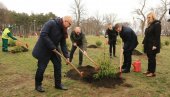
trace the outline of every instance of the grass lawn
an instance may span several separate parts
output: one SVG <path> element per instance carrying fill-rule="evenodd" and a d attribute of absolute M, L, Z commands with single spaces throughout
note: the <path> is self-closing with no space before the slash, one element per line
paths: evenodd
<path fill-rule="evenodd" d="M 124 80 L 122 84 L 115 84 L 115 86 L 111 88 L 106 88 L 108 87 L 94 85 L 90 83 L 84 82 L 80 80 L 73 80 L 69 78 L 64 76 L 72 67 L 65 65 L 65 63 L 63 60 L 62 71 L 62 82 L 70 89 L 67 91 L 56 90 L 54 87 L 53 70 L 53 66 L 51 62 L 49 63 L 44 75 L 43 85 L 46 91 L 45 93 L 39 93 L 34 90 L 34 82 L 35 72 L 37 68 L 37 60 L 32 57 L 32 50 L 37 40 L 35 37 L 29 38 L 19 39 L 29 44 L 29 51 L 27 52 L 13 54 L 11 53 L 5 53 L 0 50 L 0 97 L 170 97 L 170 69 L 169 71 L 170 65 L 170 46 L 163 46 L 160 53 L 157 56 L 157 62 L 156 77 L 150 78 L 146 77 L 141 73 L 133 72 L 133 65 L 131 69 L 131 73 L 125 74 L 122 75 Z M 98 40 L 103 41 L 102 47 L 94 49 L 90 48 L 87 51 L 88 55 L 97 62 L 102 59 L 104 59 L 104 51 L 108 56 L 108 51 L 109 45 L 104 45 L 105 39 L 103 36 L 98 37 L 96 36 L 87 36 L 88 45 L 93 44 Z M 145 54 L 140 56 L 133 56 L 133 61 L 139 59 L 141 60 L 142 64 L 142 72 L 146 71 L 147 67 L 147 58 Z M 120 43 L 117 43 L 117 47 L 116 52 L 117 57 L 112 59 L 112 63 L 111 65 L 115 67 L 119 67 L 119 65 Z M 77 66 L 78 62 L 78 50 L 76 50 L 73 61 L 73 65 Z M 136 50 L 142 51 L 142 46 L 141 42 L 144 37 L 138 36 L 139 44 Z M 83 65 L 89 65 L 94 66 L 84 55 Z M 160 42 L 170 41 L 170 37 L 162 37 Z M 68 40 L 70 44 L 70 40 L 68 39 Z M 0 45 L 2 44 L 0 40 Z M 110 82 L 111 86 L 113 84 Z M 2 49 L 1 45 L 0 49 Z M 106 49 L 103 48 L 106 47 Z"/>

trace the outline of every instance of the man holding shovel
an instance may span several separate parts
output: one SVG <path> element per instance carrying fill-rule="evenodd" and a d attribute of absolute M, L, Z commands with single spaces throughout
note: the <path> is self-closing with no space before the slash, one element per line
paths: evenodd
<path fill-rule="evenodd" d="M 132 29 L 128 27 L 122 26 L 122 24 L 118 23 L 116 23 L 114 28 L 119 34 L 122 39 L 124 44 L 123 49 L 124 60 L 122 68 L 122 73 L 129 73 L 130 71 L 132 59 L 132 51 L 137 47 L 138 43 L 137 37 L 135 33 Z"/>
<path fill-rule="evenodd" d="M 83 34 L 80 27 L 75 27 L 74 31 L 71 33 L 70 38 L 72 42 L 72 46 L 70 54 L 70 63 L 72 61 L 73 57 L 73 55 L 78 45 L 79 48 L 83 50 L 83 51 L 84 52 L 82 53 L 79 49 L 79 66 L 82 66 L 83 59 L 83 53 L 85 54 L 86 55 L 87 55 L 86 50 L 87 45 L 87 41 L 84 32 Z"/>
<path fill-rule="evenodd" d="M 43 92 L 45 91 L 42 86 L 43 76 L 44 73 L 48 63 L 49 63 L 50 59 L 52 61 L 54 69 L 55 87 L 56 89 L 67 90 L 67 88 L 62 85 L 61 82 L 61 60 L 60 56 L 55 53 L 59 50 L 58 49 L 60 43 L 61 50 L 64 56 L 67 60 L 68 63 L 70 63 L 69 60 L 69 55 L 67 49 L 66 43 L 66 39 L 68 36 L 67 32 L 67 28 L 71 26 L 72 22 L 72 18 L 69 16 L 64 16 L 63 18 L 59 18 L 59 17 L 50 20 L 45 23 L 41 31 L 40 37 L 39 38 L 34 48 L 32 53 L 34 57 L 38 60 L 38 66 L 35 77 L 35 90 L 37 90 L 39 92 Z"/>

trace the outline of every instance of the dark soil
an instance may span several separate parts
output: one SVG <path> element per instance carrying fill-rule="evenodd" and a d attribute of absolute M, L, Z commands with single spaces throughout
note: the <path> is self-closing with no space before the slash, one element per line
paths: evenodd
<path fill-rule="evenodd" d="M 87 48 L 97 48 L 97 46 L 95 45 L 91 45 L 87 46 Z"/>
<path fill-rule="evenodd" d="M 115 74 L 118 76 L 114 78 L 106 78 L 108 77 L 100 79 L 96 79 L 92 76 L 95 74 L 99 72 L 95 70 L 95 68 L 89 65 L 86 66 L 78 67 L 78 71 L 79 69 L 82 73 L 83 71 L 83 77 L 79 77 L 81 76 L 73 69 L 69 70 L 66 74 L 66 76 L 74 80 L 78 80 L 84 82 L 89 83 L 95 86 L 96 87 L 102 87 L 109 88 L 113 88 L 117 85 L 119 85 L 123 84 L 125 80 L 121 78 L 119 78 L 119 73 Z"/>
<path fill-rule="evenodd" d="M 18 47 L 14 48 L 16 49 L 11 50 L 11 53 L 16 53 L 23 52 L 27 52 L 28 50 L 27 46 L 22 46 Z"/>

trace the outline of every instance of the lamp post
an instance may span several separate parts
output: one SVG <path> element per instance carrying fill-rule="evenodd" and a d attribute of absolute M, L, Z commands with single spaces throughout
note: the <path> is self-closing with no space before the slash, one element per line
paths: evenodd
<path fill-rule="evenodd" d="M 34 24 L 34 34 L 36 32 L 35 29 L 35 24 L 36 20 L 33 20 Z"/>

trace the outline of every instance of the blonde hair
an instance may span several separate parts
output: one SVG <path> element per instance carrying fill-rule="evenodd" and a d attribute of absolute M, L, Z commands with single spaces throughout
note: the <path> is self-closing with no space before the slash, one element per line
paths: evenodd
<path fill-rule="evenodd" d="M 150 14 L 149 12 L 147 16 L 150 16 L 148 15 L 152 16 L 153 21 L 154 20 L 156 20 L 156 14 L 154 12 L 150 12 Z"/>

